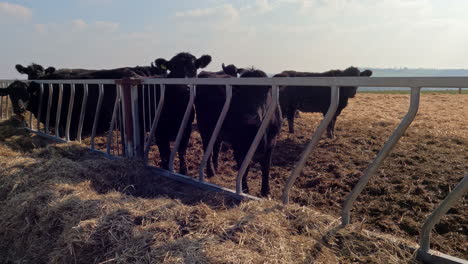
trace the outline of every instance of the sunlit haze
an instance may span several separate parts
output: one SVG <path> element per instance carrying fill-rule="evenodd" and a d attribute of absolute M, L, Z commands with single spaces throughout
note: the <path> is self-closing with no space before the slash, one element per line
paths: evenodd
<path fill-rule="evenodd" d="M 0 53 L 0 78 L 16 78 L 21 76 L 14 69 L 15 64 L 28 64 L 33 62 L 58 68 L 83 68 L 96 69 L 138 65 L 144 66 L 160 57 L 169 58 L 181 51 L 187 51 L 197 56 L 208 54 L 214 58 L 207 70 L 219 70 L 222 63 L 256 67 L 272 74 L 287 69 L 305 71 L 320 71 L 351 66 L 360 66 L 386 68 L 390 67 L 433 68 L 468 68 L 468 36 L 467 32 L 468 18 L 468 1 L 464 0 L 259 0 L 255 1 L 239 0 L 228 1 L 202 0 L 183 0 L 169 1 L 147 0 L 12 0 L 7 2 L 0 2 L 0 33 L 2 37 Z"/>

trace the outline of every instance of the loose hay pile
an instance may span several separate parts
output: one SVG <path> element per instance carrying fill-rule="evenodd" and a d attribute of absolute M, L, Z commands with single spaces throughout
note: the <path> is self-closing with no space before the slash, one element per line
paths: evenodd
<path fill-rule="evenodd" d="M 142 165 L 128 160 L 111 161 L 90 152 L 76 144 L 51 144 L 11 126 L 8 121 L 0 124 L 0 236 L 0 263 L 312 263 L 412 263 L 412 251 L 402 239 L 386 239 L 381 235 L 363 230 L 358 223 L 344 230 L 334 230 L 338 219 L 298 205 L 284 207 L 273 201 L 243 203 L 239 205 L 225 198 L 201 192 L 164 179 L 151 176 Z"/>

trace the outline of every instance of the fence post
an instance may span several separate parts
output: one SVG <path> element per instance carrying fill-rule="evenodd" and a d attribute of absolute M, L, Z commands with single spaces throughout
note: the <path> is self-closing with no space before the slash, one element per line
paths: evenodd
<path fill-rule="evenodd" d="M 120 85 L 122 90 L 121 96 L 123 109 L 123 117 L 124 121 L 125 133 L 126 156 L 129 158 L 137 157 L 138 158 L 143 158 L 143 150 L 144 146 L 141 142 L 141 133 L 139 125 L 138 96 L 138 92 L 137 85 L 141 84 L 141 80 L 137 79 L 123 78 L 125 79 L 116 80 L 116 84 Z"/>

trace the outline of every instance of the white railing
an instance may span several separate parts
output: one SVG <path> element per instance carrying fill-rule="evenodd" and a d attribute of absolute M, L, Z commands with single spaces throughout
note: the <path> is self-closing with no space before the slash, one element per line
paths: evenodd
<path fill-rule="evenodd" d="M 104 95 L 103 85 L 116 84 L 116 99 L 114 103 L 112 118 L 107 140 L 107 153 L 115 155 L 115 150 L 112 146 L 113 130 L 119 130 L 115 142 L 122 141 L 122 153 L 129 157 L 139 157 L 147 161 L 150 148 L 160 118 L 163 105 L 167 103 L 164 98 L 165 92 L 170 84 L 188 85 L 190 89 L 190 98 L 188 102 L 175 144 L 171 152 L 169 163 L 169 171 L 158 171 L 163 175 L 189 183 L 214 189 L 218 188 L 241 197 L 252 197 L 242 193 L 242 176 L 246 169 L 275 110 L 278 106 L 279 86 L 310 86 L 310 90 L 317 86 L 326 86 L 331 87 L 331 103 L 329 109 L 294 167 L 283 191 L 282 199 L 285 204 L 289 202 L 289 192 L 295 180 L 301 173 L 308 158 L 318 143 L 322 135 L 335 113 L 339 102 L 339 86 L 377 87 L 396 87 L 409 88 L 411 92 L 408 112 L 374 159 L 369 165 L 364 174 L 346 198 L 342 210 L 342 227 L 350 224 L 350 213 L 356 199 L 401 138 L 416 116 L 419 107 L 420 93 L 421 88 L 453 88 L 468 87 L 468 77 L 372 77 L 302 77 L 300 78 L 196 78 L 174 79 L 162 78 L 158 79 L 124 80 L 45 80 L 36 81 L 41 84 L 41 102 L 45 84 L 49 86 L 49 103 L 46 116 L 45 133 L 49 134 L 50 105 L 52 94 L 52 84 L 59 84 L 59 93 L 61 94 L 66 83 L 73 91 L 77 85 L 85 85 L 87 91 L 90 84 L 99 84 L 99 97 L 92 131 L 91 148 L 94 149 L 94 138 Z M 258 131 L 240 168 L 236 180 L 236 190 L 234 191 L 212 185 L 205 182 L 204 171 L 209 156 L 213 150 L 213 146 L 223 123 L 231 102 L 233 85 L 246 85 L 271 86 L 274 100 L 267 107 L 267 112 Z M 181 140 L 184 129 L 188 125 L 188 118 L 191 113 L 195 97 L 197 85 L 224 85 L 227 94 L 224 105 L 213 132 L 199 168 L 199 176 L 197 180 L 173 172 L 174 158 Z M 83 109 L 86 105 L 87 96 L 84 96 L 79 123 L 78 141 L 80 139 L 84 116 Z M 56 112 L 55 138 L 60 138 L 59 132 L 60 111 Z M 71 114 L 69 109 L 67 119 L 66 138 L 68 141 Z M 38 120 L 35 132 L 42 134 Z M 73 102 L 74 92 L 71 91 L 69 103 Z M 139 116 L 139 109 L 143 109 L 142 113 L 150 116 Z M 159 101 L 157 102 L 156 93 L 159 89 Z M 447 206 L 451 206 L 455 199 L 449 201 Z M 140 87 L 143 93 L 137 92 L 136 87 Z M 42 114 L 39 110 L 39 121 Z M 69 105 L 68 109 L 74 107 Z M 117 154 L 119 148 L 117 143 Z"/>

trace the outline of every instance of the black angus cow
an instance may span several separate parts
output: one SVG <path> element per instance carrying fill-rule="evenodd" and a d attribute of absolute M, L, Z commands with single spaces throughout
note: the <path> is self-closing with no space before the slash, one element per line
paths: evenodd
<path fill-rule="evenodd" d="M 27 67 L 16 65 L 16 69 L 21 73 L 28 75 L 28 79 L 43 80 L 88 79 L 113 79 L 147 77 L 151 77 L 149 74 L 164 73 L 167 71 L 154 67 L 129 67 L 107 70 L 64 69 L 56 70 L 52 67 L 48 67 L 45 71 L 41 65 L 33 64 Z M 2 92 L 2 95 L 9 95 L 13 102 L 13 106 L 17 115 L 20 116 L 27 110 L 33 113 L 37 119 L 41 111 L 40 122 L 46 124 L 46 119 L 49 95 L 49 87 L 52 87 L 52 95 L 49 124 L 50 127 L 55 127 L 58 108 L 59 86 L 55 84 L 51 86 L 45 83 L 42 98 L 42 105 L 40 111 L 40 85 L 36 82 L 25 83 L 18 81 L 14 81 L 7 89 Z M 109 131 L 116 95 L 116 86 L 106 84 L 104 87 L 103 101 L 100 109 L 100 114 L 96 129 L 96 134 L 99 135 Z M 83 125 L 83 136 L 87 136 L 91 134 L 99 96 L 98 84 L 90 84 L 88 87 L 88 94 Z M 76 139 L 84 94 L 84 86 L 81 84 L 76 84 L 70 126 L 70 140 Z M 59 124 L 59 135 L 64 137 L 70 99 L 71 90 L 69 84 L 64 84 Z M 146 71 L 140 71 L 142 68 Z"/>
<path fill-rule="evenodd" d="M 238 169 L 239 169 L 258 130 L 265 116 L 268 105 L 273 102 L 270 86 L 233 86 L 233 95 L 230 106 L 213 151 L 213 156 L 208 160 L 207 169 L 207 177 L 215 176 L 211 161 L 217 166 L 217 153 L 219 149 L 220 142 L 226 142 L 230 144 L 233 150 Z M 211 136 L 224 104 L 226 96 L 225 91 L 225 86 L 207 85 L 197 85 L 196 107 L 197 121 L 201 136 L 204 149 L 206 149 Z M 262 180 L 261 195 L 265 196 L 269 194 L 269 172 L 271 164 L 272 151 L 276 143 L 276 137 L 279 133 L 281 128 L 281 110 L 277 107 L 273 117 L 268 125 L 265 133 L 259 144 L 254 157 L 254 161 L 260 162 L 262 170 Z M 242 71 L 241 78 L 258 77 L 268 77 L 263 71 L 251 68 Z M 230 78 L 231 76 L 225 74 L 205 73 L 198 75 L 199 78 Z M 244 192 L 248 193 L 247 175 L 249 170 L 248 168 L 243 176 L 243 183 L 242 188 Z"/>
<path fill-rule="evenodd" d="M 294 118 L 298 110 L 305 112 L 320 112 L 325 115 L 330 105 L 330 101 L 331 91 L 329 87 L 294 86 L 284 86 L 280 88 L 280 102 L 282 113 L 288 118 L 289 133 L 294 133 Z M 343 77 L 364 76 L 368 77 L 372 75 L 372 71 L 368 70 L 362 71 L 355 67 L 350 67 L 344 70 L 333 70 L 321 73 L 300 72 L 292 71 L 284 71 L 281 73 L 274 76 L 275 77 Z M 354 86 L 355 87 L 339 87 L 339 102 L 337 110 L 333 118 L 327 128 L 327 135 L 330 139 L 334 137 L 334 128 L 337 118 L 348 103 L 348 99 L 354 97 L 358 88 Z"/>
<path fill-rule="evenodd" d="M 169 169 L 169 160 L 171 151 L 170 146 L 170 142 L 175 141 L 189 101 L 190 95 L 190 91 L 188 85 L 166 85 L 165 98 L 159 121 L 156 129 L 155 138 L 160 154 L 161 161 L 160 166 L 164 169 Z M 206 67 L 211 61 L 211 56 L 207 55 L 203 55 L 198 59 L 190 53 L 183 52 L 176 55 L 168 61 L 162 58 L 155 60 L 156 67 L 163 69 L 167 69 L 169 72 L 166 78 L 195 78 L 197 74 L 198 69 Z M 178 153 L 180 165 L 179 170 L 181 174 L 187 174 L 185 156 L 192 130 L 192 125 L 195 113 L 192 107 L 188 123 L 184 130 L 181 142 L 177 151 Z M 150 92 L 150 106 L 155 103 L 153 96 Z M 160 95 L 158 90 L 156 97 L 158 101 Z M 146 111 L 146 117 L 150 116 Z"/>

